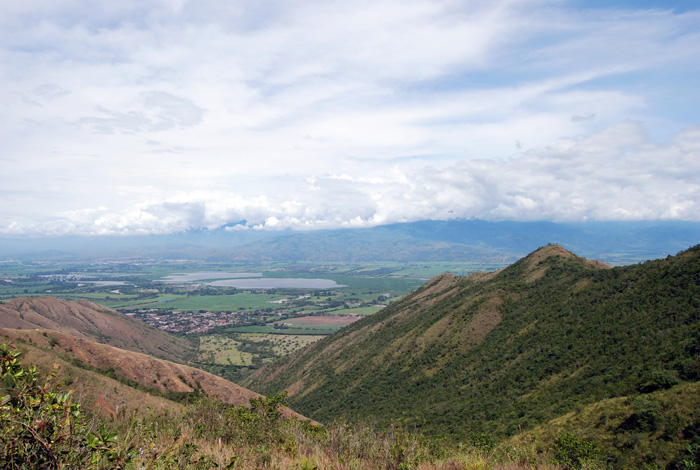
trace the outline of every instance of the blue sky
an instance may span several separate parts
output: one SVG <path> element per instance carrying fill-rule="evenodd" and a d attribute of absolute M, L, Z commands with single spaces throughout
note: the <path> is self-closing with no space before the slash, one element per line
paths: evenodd
<path fill-rule="evenodd" d="M 213 230 L 245 220 L 248 228 L 279 230 L 357 227 L 425 219 L 476 218 L 491 220 L 700 220 L 700 11 L 695 2 L 522 0 L 486 1 L 257 1 L 169 0 L 106 2 L 29 0 L 4 6 L 0 27 L 0 237 L 168 233 L 205 227 Z"/>

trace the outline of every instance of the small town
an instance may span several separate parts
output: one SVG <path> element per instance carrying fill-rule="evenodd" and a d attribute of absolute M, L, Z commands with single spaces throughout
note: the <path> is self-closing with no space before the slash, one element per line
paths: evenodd
<path fill-rule="evenodd" d="M 196 312 L 174 311 L 165 311 L 158 309 L 146 309 L 133 312 L 126 312 L 125 315 L 136 318 L 156 328 L 173 333 L 186 334 L 204 333 L 220 327 L 260 324 L 264 324 L 270 314 L 266 312 L 218 312 L 202 311 Z M 280 312 L 272 315 L 281 316 L 285 314 Z"/>

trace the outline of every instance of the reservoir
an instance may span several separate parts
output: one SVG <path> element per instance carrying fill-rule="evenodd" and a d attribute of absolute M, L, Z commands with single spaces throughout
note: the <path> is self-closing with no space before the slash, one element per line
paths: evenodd
<path fill-rule="evenodd" d="M 172 283 L 177 282 L 191 282 L 203 280 L 218 279 L 252 278 L 258 278 L 262 277 L 262 273 L 227 272 L 217 272 L 213 271 L 211 272 L 181 273 L 168 275 L 163 278 L 163 282 L 168 282 Z"/>
<path fill-rule="evenodd" d="M 250 288 L 252 289 L 293 288 L 328 289 L 346 287 L 345 285 L 341 285 L 332 280 L 324 279 L 288 278 L 258 278 L 252 279 L 249 278 L 245 279 L 238 279 L 220 280 L 207 283 L 207 285 L 218 287 Z"/>

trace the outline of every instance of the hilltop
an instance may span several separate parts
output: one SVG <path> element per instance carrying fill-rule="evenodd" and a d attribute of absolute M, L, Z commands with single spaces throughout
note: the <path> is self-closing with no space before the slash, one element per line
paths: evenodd
<path fill-rule="evenodd" d="M 665 259 L 616 269 L 578 256 L 557 245 L 550 245 L 539 249 L 500 272 L 476 274 L 461 278 L 450 275 L 439 275 L 409 296 L 319 342 L 259 370 L 245 385 L 264 393 L 289 390 L 291 407 L 324 423 L 343 416 L 353 421 L 371 419 L 385 425 L 397 419 L 426 432 L 460 442 L 482 432 L 499 440 L 537 427 L 615 398 L 623 398 L 626 407 L 634 397 L 671 390 L 700 381 L 700 307 L 700 250 L 699 246 Z M 678 415 L 670 429 L 655 428 L 645 439 L 673 439 L 679 447 L 700 422 L 698 410 Z M 635 431 L 635 424 L 628 424 L 627 431 Z"/>
<path fill-rule="evenodd" d="M 40 329 L 51 330 L 68 334 L 72 336 L 110 345 L 119 348 L 143 353 L 177 362 L 186 362 L 194 353 L 194 346 L 190 340 L 167 333 L 109 308 L 86 300 L 80 300 L 76 302 L 59 300 L 52 296 L 34 298 L 18 298 L 0 304 L 0 327 L 19 329 Z"/>

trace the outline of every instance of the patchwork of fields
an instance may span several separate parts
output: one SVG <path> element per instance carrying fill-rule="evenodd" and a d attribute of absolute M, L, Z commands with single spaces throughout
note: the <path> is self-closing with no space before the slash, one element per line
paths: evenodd
<path fill-rule="evenodd" d="M 86 264 L 51 262 L 24 263 L 0 262 L 0 300 L 20 297 L 53 296 L 65 300 L 85 299 L 113 308 L 163 330 L 184 335 L 198 343 L 198 354 L 191 362 L 197 366 L 232 379 L 240 378 L 261 365 L 312 343 L 365 316 L 373 314 L 420 286 L 433 275 L 449 271 L 461 276 L 475 271 L 499 269 L 501 265 L 458 262 L 378 263 L 312 263 L 252 265 L 196 262 L 102 262 Z"/>

